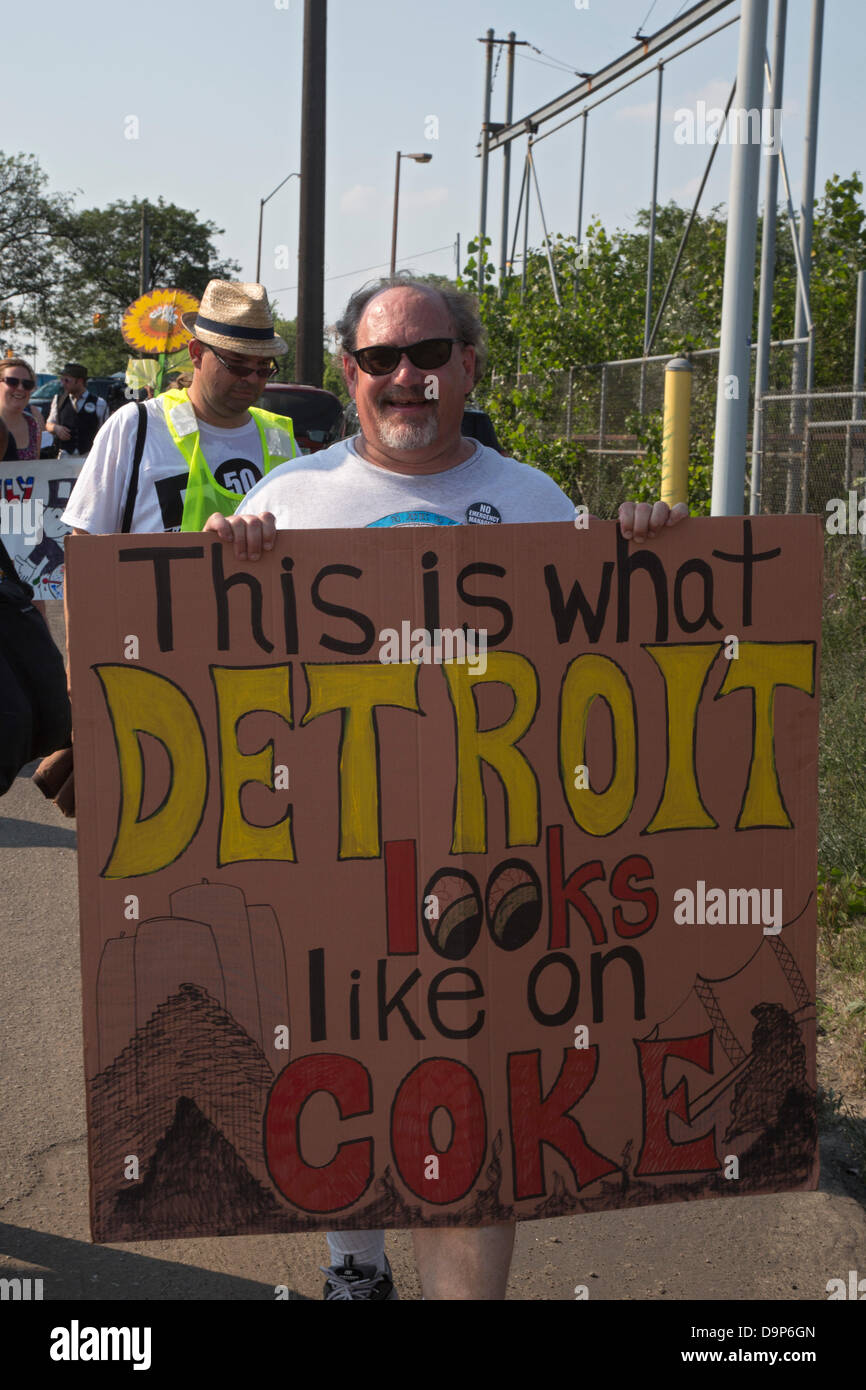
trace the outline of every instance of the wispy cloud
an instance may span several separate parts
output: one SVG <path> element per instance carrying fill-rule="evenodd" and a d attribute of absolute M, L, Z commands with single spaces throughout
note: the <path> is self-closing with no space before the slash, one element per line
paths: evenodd
<path fill-rule="evenodd" d="M 401 207 L 404 203 L 409 207 L 420 209 L 439 206 L 448 201 L 450 195 L 447 186 L 435 186 L 430 189 L 407 191 L 404 195 L 401 191 Z"/>
<path fill-rule="evenodd" d="M 616 114 L 617 118 L 647 120 L 654 119 L 655 113 L 655 102 L 647 102 L 647 103 L 631 105 L 616 109 Z"/>
<path fill-rule="evenodd" d="M 723 109 L 727 101 L 731 87 L 731 80 L 719 77 L 711 79 L 700 88 L 693 93 L 694 101 L 701 99 L 706 103 L 707 107 L 717 106 Z"/>
<path fill-rule="evenodd" d="M 683 204 L 692 204 L 701 184 L 701 178 L 696 176 L 673 190 L 671 194 L 672 199 L 677 202 Z"/>
<path fill-rule="evenodd" d="M 373 186 L 357 184 L 343 193 L 340 199 L 340 211 L 349 214 L 362 214 L 372 211 L 378 201 L 377 189 Z"/>

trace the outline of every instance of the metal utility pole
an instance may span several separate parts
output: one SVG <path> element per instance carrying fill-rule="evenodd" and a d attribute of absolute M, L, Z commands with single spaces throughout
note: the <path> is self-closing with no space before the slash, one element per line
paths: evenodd
<path fill-rule="evenodd" d="M 692 209 L 683 231 L 671 269 L 666 286 L 661 298 L 649 339 L 646 356 L 651 353 L 676 277 L 682 256 L 702 198 L 703 194 L 719 145 L 718 140 L 712 144 L 702 178 L 696 194 Z M 736 80 L 731 88 L 724 112 L 724 122 L 727 119 L 736 90 Z"/>
<path fill-rule="evenodd" d="M 655 120 L 652 194 L 648 242 L 647 275 L 645 298 L 645 320 L 643 358 L 648 357 L 652 322 L 652 296 L 658 180 L 661 113 L 664 64 L 660 62 L 657 69 L 658 75 Z M 642 418 L 645 412 L 647 367 L 644 359 L 641 365 L 639 397 L 639 411 Z"/>
<path fill-rule="evenodd" d="M 257 249 L 256 272 L 255 279 L 257 283 L 261 283 L 261 255 L 263 224 L 263 212 L 266 199 L 260 199 L 260 207 L 258 227 Z"/>
<path fill-rule="evenodd" d="M 648 346 L 652 323 L 652 288 L 654 264 L 654 252 L 658 183 L 660 131 L 662 104 L 663 65 L 660 61 L 658 65 L 658 77 L 656 101 L 652 193 L 648 246 L 647 277 L 645 304 L 644 356 L 648 355 Z"/>
<path fill-rule="evenodd" d="M 760 140 L 753 144 L 751 124 L 747 118 L 738 123 L 740 139 L 732 148 L 718 375 L 712 498 L 712 515 L 739 515 L 743 513 L 750 371 L 750 351 L 761 149 Z M 745 111 L 762 108 L 768 0 L 743 0 L 740 24 L 737 87 L 738 109 Z"/>
<path fill-rule="evenodd" d="M 398 149 L 396 157 L 395 187 L 393 204 L 391 249 L 390 262 L 390 278 L 394 279 L 396 272 L 396 254 L 398 219 L 399 193 L 400 187 L 401 153 Z"/>
<path fill-rule="evenodd" d="M 578 190 L 577 235 L 577 255 L 574 282 L 574 296 L 576 301 L 578 297 L 579 272 L 582 250 L 583 212 L 586 153 L 587 127 L 587 118 L 588 114 L 585 109 L 582 115 L 582 128 L 580 166 Z"/>
<path fill-rule="evenodd" d="M 500 294 L 504 293 L 508 266 L 508 236 L 510 188 L 510 160 L 511 148 L 510 143 L 505 146 L 503 153 L 503 180 L 500 264 Z M 506 123 L 510 125 L 513 117 L 513 105 L 516 33 L 510 30 L 508 37 Z"/>
<path fill-rule="evenodd" d="M 528 241 L 530 189 L 531 143 L 531 136 L 529 137 L 527 150 L 525 168 L 525 200 L 523 234 L 522 266 L 521 283 L 521 304 L 525 299 L 527 276 Z"/>
<path fill-rule="evenodd" d="M 144 295 L 149 290 L 150 276 L 150 233 L 146 205 L 142 205 L 141 213 L 139 296 Z"/>
<path fill-rule="evenodd" d="M 298 383 L 321 387 L 323 375 L 324 311 L 325 162 L 326 146 L 326 70 L 327 0 L 305 0 L 301 145 L 299 249 L 299 280 L 297 314 L 296 376 Z"/>
<path fill-rule="evenodd" d="M 296 171 L 286 176 L 269 195 L 264 198 L 260 199 L 260 208 L 258 228 L 257 254 L 256 269 L 256 282 L 261 284 L 261 262 L 262 242 L 263 220 L 263 212 L 265 204 L 283 187 L 286 182 L 293 177 L 301 177 Z"/>
<path fill-rule="evenodd" d="M 823 30 L 824 0 L 813 0 L 810 46 L 807 101 L 805 117 L 806 131 L 804 146 L 803 175 L 799 222 L 799 279 L 801 292 L 796 298 L 794 338 L 803 337 L 806 331 L 806 304 L 810 299 L 811 257 L 816 154 Z M 811 389 L 813 353 L 801 344 L 794 347 L 792 374 L 792 395 Z M 791 433 L 793 438 L 804 437 L 804 450 L 808 447 L 804 428 L 807 410 L 802 400 L 793 399 L 791 413 Z M 795 487 L 794 469 L 791 465 L 788 475 L 786 494 L 786 512 L 793 512 Z"/>
<path fill-rule="evenodd" d="M 528 142 L 527 158 L 529 171 L 533 179 L 541 219 L 550 275 L 555 301 L 558 307 L 561 307 L 561 300 L 553 255 L 544 212 L 532 150 L 533 142 L 531 136 Z M 527 212 L 528 210 L 529 189 L 527 185 Z"/>
<path fill-rule="evenodd" d="M 767 162 L 762 237 L 758 331 L 755 374 L 750 509 L 752 515 L 759 514 L 761 509 L 762 470 L 762 396 L 768 387 L 776 240 L 776 217 L 778 189 L 779 156 L 775 149 L 764 151 Z M 775 124 L 782 107 L 787 9 L 787 0 L 776 0 L 774 43 L 771 70 L 770 101 L 774 142 L 781 140 L 781 133 Z"/>
<path fill-rule="evenodd" d="M 855 392 L 863 390 L 864 381 L 864 358 L 866 358 L 866 270 L 859 270 L 857 278 L 857 289 L 854 354 L 852 384 Z M 859 421 L 863 418 L 863 404 L 862 397 L 855 395 L 853 400 L 852 419 Z"/>
<path fill-rule="evenodd" d="M 483 291 L 485 281 L 484 270 L 486 249 L 484 243 L 486 234 L 488 181 L 490 129 L 489 131 L 492 90 L 492 65 L 494 30 L 488 29 L 485 40 L 486 48 L 485 81 L 484 115 L 482 133 L 480 218 L 479 225 L 477 287 L 479 294 Z"/>
<path fill-rule="evenodd" d="M 810 297 L 810 279 L 816 156 L 823 32 L 824 0 L 814 0 L 812 15 L 804 154 L 803 183 L 800 210 L 799 245 L 805 282 L 802 296 L 797 297 L 795 318 L 794 337 L 804 337 L 806 330 L 806 319 L 803 298 L 808 302 Z M 805 357 L 804 348 L 795 347 L 792 392 L 803 390 Z"/>
<path fill-rule="evenodd" d="M 859 270 L 857 278 L 857 291 L 854 354 L 852 381 L 854 392 L 862 391 L 864 382 L 864 359 L 866 359 L 866 270 Z M 852 483 L 851 428 L 849 427 L 847 434 L 846 463 L 846 487 L 850 488 Z M 851 419 L 858 422 L 863 419 L 863 395 L 854 394 L 852 401 Z M 861 534 L 861 550 L 866 551 L 866 534 Z M 860 458 L 863 459 L 864 454 L 861 446 Z M 859 431 L 861 439 L 863 431 Z"/>
<path fill-rule="evenodd" d="M 524 160 L 523 170 L 514 227 L 514 232 L 512 240 L 510 262 L 513 267 L 516 263 L 516 254 L 517 242 L 520 231 L 521 221 L 524 199 L 524 195 L 528 196 L 528 161 Z M 522 276 L 521 303 L 523 298 L 523 287 L 525 287 L 525 269 Z"/>
<path fill-rule="evenodd" d="M 392 232 L 390 262 L 390 276 L 393 281 L 396 275 L 398 214 L 400 185 L 400 168 L 402 159 L 410 159 L 416 162 L 424 164 L 429 163 L 434 156 L 430 153 L 404 154 L 397 150 L 396 161 L 395 186 L 392 225 Z"/>

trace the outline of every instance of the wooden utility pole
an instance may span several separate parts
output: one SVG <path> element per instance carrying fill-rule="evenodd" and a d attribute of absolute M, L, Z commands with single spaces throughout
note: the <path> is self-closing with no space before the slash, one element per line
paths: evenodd
<path fill-rule="evenodd" d="M 323 376 L 324 334 L 325 155 L 326 151 L 326 58 L 327 0 L 305 0 L 300 185 L 299 272 L 297 317 L 296 379 L 299 383 L 321 387 Z"/>

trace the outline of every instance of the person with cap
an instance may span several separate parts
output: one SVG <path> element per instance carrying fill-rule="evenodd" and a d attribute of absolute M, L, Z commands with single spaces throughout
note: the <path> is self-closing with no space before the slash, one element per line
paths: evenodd
<path fill-rule="evenodd" d="M 60 455 L 87 455 L 98 431 L 105 420 L 108 412 L 107 402 L 103 398 L 88 391 L 87 386 L 88 375 L 86 367 L 78 363 L 68 363 L 59 374 L 61 390 L 53 399 L 46 424 L 46 430 L 54 436 L 60 446 Z"/>
<path fill-rule="evenodd" d="M 169 390 L 151 400 L 130 403 L 114 413 L 96 435 L 62 519 L 76 533 L 198 531 L 212 512 L 230 516 L 246 492 L 274 468 L 297 455 L 291 420 L 253 406 L 265 382 L 278 371 L 273 358 L 286 352 L 287 344 L 275 332 L 264 285 L 213 280 L 206 287 L 198 312 L 182 315 L 183 326 L 194 335 L 188 346 L 193 365 L 193 381 L 188 387 Z"/>

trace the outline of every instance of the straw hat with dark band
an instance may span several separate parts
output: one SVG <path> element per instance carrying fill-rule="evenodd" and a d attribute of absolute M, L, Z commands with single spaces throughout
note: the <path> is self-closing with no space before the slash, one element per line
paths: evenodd
<path fill-rule="evenodd" d="M 261 357 L 283 355 L 287 350 L 287 343 L 275 333 L 264 286 L 257 283 L 241 283 L 213 280 L 206 286 L 198 312 L 186 312 L 180 317 L 184 328 L 205 344 L 242 354 Z"/>

